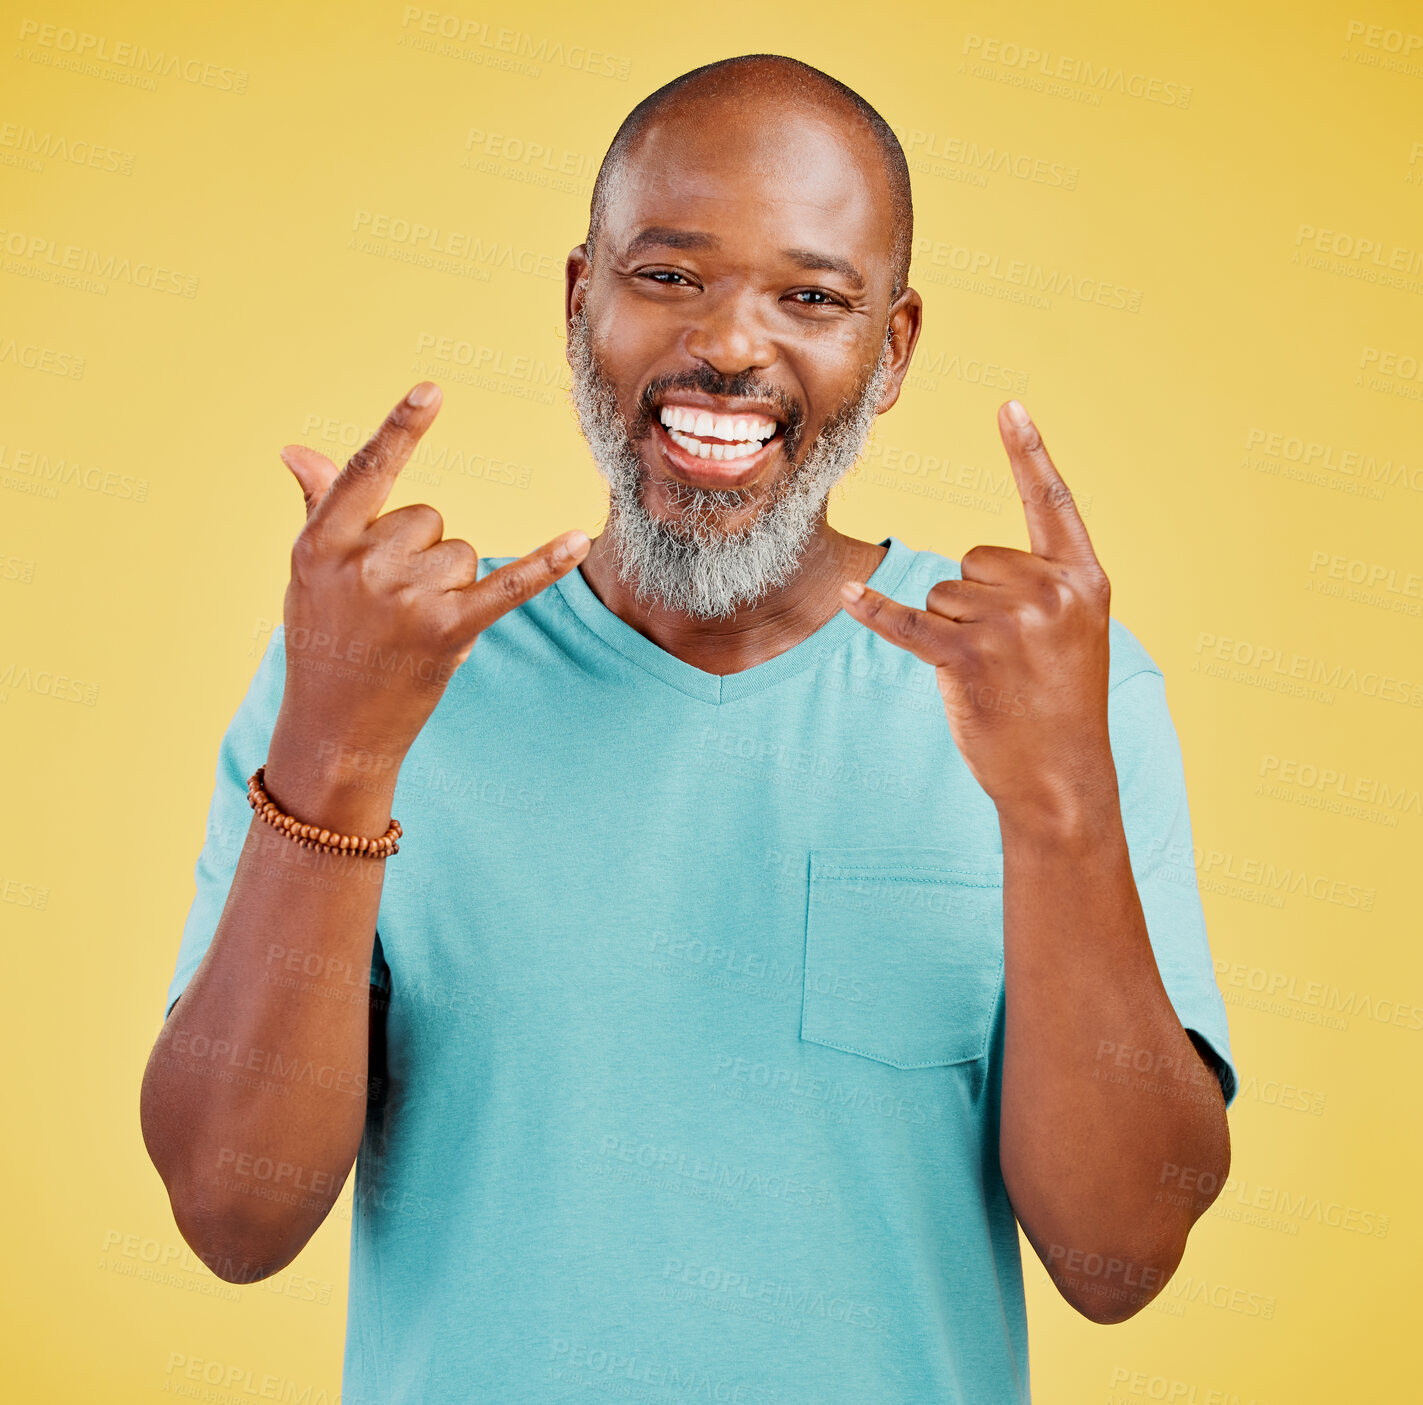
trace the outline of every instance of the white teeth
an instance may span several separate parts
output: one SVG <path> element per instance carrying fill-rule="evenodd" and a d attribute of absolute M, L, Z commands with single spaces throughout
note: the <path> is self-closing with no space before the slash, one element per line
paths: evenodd
<path fill-rule="evenodd" d="M 673 405 L 663 405 L 659 411 L 660 422 L 670 430 L 735 443 L 758 443 L 773 437 L 777 431 L 776 420 L 760 415 L 713 415 L 709 412 Z"/>
<path fill-rule="evenodd" d="M 757 452 L 779 431 L 776 420 L 760 415 L 713 415 L 707 411 L 674 405 L 663 405 L 659 410 L 659 418 L 671 439 L 686 452 L 698 458 L 720 461 L 739 460 Z"/>
<path fill-rule="evenodd" d="M 734 460 L 743 458 L 759 450 L 762 446 L 759 440 L 728 444 L 713 444 L 684 433 L 669 426 L 668 431 L 670 438 L 683 449 L 698 457 L 719 460 Z"/>

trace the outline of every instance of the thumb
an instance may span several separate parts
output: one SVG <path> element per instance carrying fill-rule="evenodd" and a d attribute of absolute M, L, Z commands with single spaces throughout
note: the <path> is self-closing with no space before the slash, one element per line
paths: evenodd
<path fill-rule="evenodd" d="M 324 455 L 300 445 L 287 445 L 280 452 L 280 456 L 297 481 L 303 492 L 308 519 L 339 473 L 339 469 Z"/>

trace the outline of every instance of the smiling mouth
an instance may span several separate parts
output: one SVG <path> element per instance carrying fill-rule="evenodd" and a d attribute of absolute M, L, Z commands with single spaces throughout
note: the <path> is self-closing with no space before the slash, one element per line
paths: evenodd
<path fill-rule="evenodd" d="M 659 409 L 658 418 L 669 439 L 686 453 L 698 458 L 724 462 L 741 460 L 756 454 L 780 433 L 780 425 L 776 420 L 758 413 L 736 414 L 717 414 L 696 408 L 665 404 Z"/>

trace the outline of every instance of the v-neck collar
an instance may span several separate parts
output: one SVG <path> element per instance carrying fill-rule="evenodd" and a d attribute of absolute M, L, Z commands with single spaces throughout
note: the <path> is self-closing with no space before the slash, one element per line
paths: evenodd
<path fill-rule="evenodd" d="M 725 675 L 709 673 L 671 654 L 629 625 L 600 601 L 578 568 L 560 577 L 554 585 L 565 602 L 583 624 L 604 643 L 639 668 L 677 690 L 706 703 L 718 704 L 743 698 L 784 680 L 815 664 L 865 626 L 841 609 L 813 633 L 783 652 L 748 669 Z M 915 552 L 892 535 L 877 544 L 887 547 L 886 553 L 865 583 L 882 594 L 891 594 L 903 578 Z"/>

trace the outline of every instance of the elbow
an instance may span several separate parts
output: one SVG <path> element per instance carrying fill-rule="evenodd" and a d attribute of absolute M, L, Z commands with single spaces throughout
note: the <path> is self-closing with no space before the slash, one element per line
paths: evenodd
<path fill-rule="evenodd" d="M 1231 1152 L 1228 1125 L 1217 1085 L 1215 1105 L 1179 1161 L 1152 1162 L 1152 1175 L 1138 1179 L 1135 1186 L 1137 1208 L 1129 1213 L 1124 1206 L 1125 1195 L 1098 1195 L 1097 1206 L 1114 1205 L 1113 1212 L 1084 1219 L 1079 1211 L 1066 1225 L 1059 1216 L 1054 1231 L 1071 1244 L 1089 1246 L 1073 1249 L 1054 1242 L 1038 1252 L 1061 1296 L 1080 1314 L 1103 1326 L 1128 1320 L 1149 1305 L 1164 1290 L 1184 1257 L 1190 1230 L 1220 1194 L 1230 1170 Z"/>
<path fill-rule="evenodd" d="M 148 1154 L 167 1192 L 175 1224 L 192 1251 L 218 1278 L 233 1284 L 253 1283 L 272 1276 L 293 1261 L 316 1226 L 303 1227 L 293 1222 L 289 1213 L 280 1218 L 280 1208 L 258 1199 L 226 1192 L 210 1173 L 204 1175 L 194 1168 L 190 1141 L 175 1130 L 175 1116 L 155 1087 L 146 1081 L 141 1102 L 141 1127 Z"/>
<path fill-rule="evenodd" d="M 1062 1297 L 1087 1319 L 1105 1325 L 1126 1321 L 1148 1306 L 1166 1287 L 1184 1257 L 1191 1228 L 1219 1194 L 1229 1167 L 1228 1146 L 1210 1173 L 1196 1175 L 1191 1193 L 1163 1192 L 1135 1224 L 1117 1225 L 1122 1237 L 1086 1235 L 1076 1241 L 1093 1246 L 1085 1249 L 1051 1245 L 1043 1261 Z"/>
<path fill-rule="evenodd" d="M 1185 1252 L 1185 1233 L 1177 1239 L 1111 1251 L 1063 1250 L 1046 1266 L 1059 1294 L 1080 1314 L 1097 1324 L 1110 1325 L 1128 1320 L 1150 1304 L 1168 1284 Z"/>
<path fill-rule="evenodd" d="M 237 1285 L 254 1283 L 270 1277 L 288 1265 L 304 1245 L 286 1242 L 273 1225 L 254 1218 L 244 1207 L 183 1200 L 169 1191 L 175 1222 L 184 1240 L 214 1275 L 226 1282 Z"/>
<path fill-rule="evenodd" d="M 1079 1314 L 1098 1325 L 1112 1325 L 1126 1321 L 1133 1317 L 1145 1307 L 1155 1295 L 1154 1293 L 1127 1293 L 1117 1296 L 1103 1292 L 1099 1294 L 1084 1294 L 1065 1291 L 1059 1284 L 1059 1292 Z"/>

